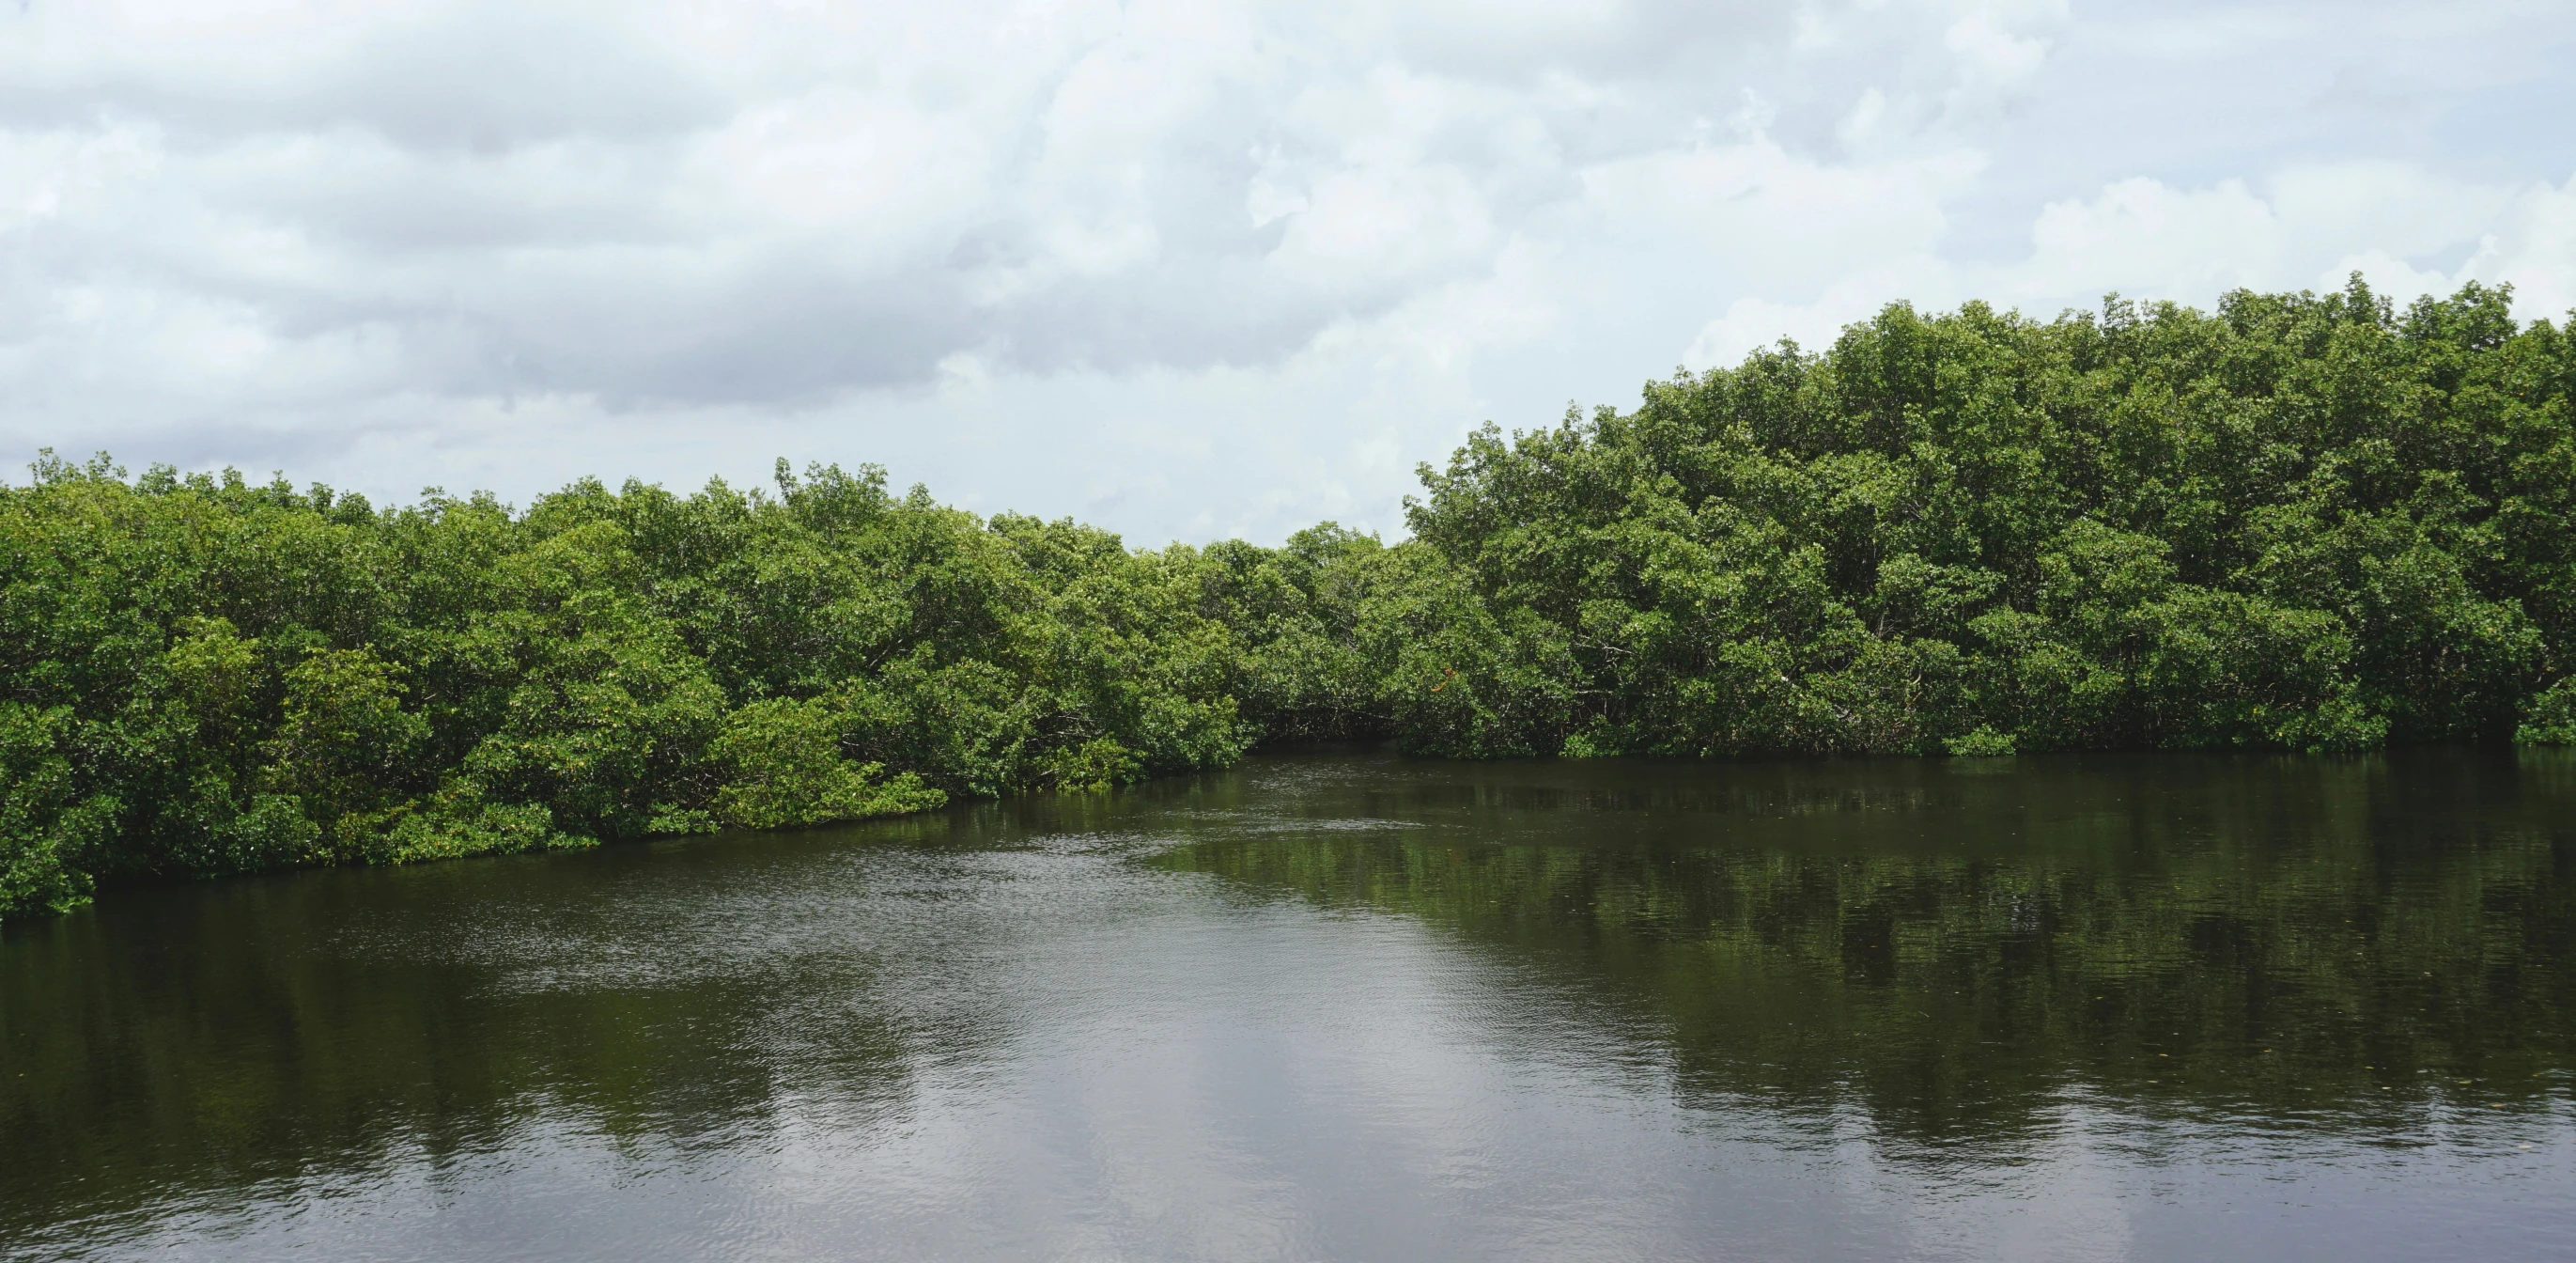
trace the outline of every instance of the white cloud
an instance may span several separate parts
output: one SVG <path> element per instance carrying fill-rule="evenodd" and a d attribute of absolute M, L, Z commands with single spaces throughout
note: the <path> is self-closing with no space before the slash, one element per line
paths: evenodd
<path fill-rule="evenodd" d="M 2561 327 L 2576 327 L 2576 175 L 2556 187 L 2541 184 L 2527 188 L 2514 198 L 2495 234 L 2482 238 L 2479 251 L 2462 268 L 2463 279 L 2474 277 L 2517 286 L 2517 312 L 2534 315 L 2561 314 Z"/>
<path fill-rule="evenodd" d="M 2555 100 L 2551 68 L 2576 39 L 2564 8 L 2470 4 L 2444 25 L 2408 3 L 2070 9 L 2058 0 L 1820 0 L 1802 5 L 1253 3 L 385 3 L 33 0 L 0 19 L 0 442 L 196 464 L 232 461 L 399 496 L 428 481 L 526 496 L 581 474 L 757 478 L 771 455 L 884 463 L 974 506 L 1086 515 L 1147 540 L 1238 531 L 1269 538 L 1326 514 L 1393 531 L 1410 471 L 1480 420 L 1544 424 L 1571 398 L 1618 402 L 1681 359 L 1705 367 L 1789 334 L 1810 345 L 1895 297 L 1937 307 L 1979 295 L 2043 314 L 2117 290 L 2206 304 L 2225 288 L 2327 285 L 2353 267 L 2400 291 L 2507 280 L 2527 316 L 2576 303 L 2576 180 L 2562 151 L 2480 129 L 2473 161 L 2440 130 Z"/>
<path fill-rule="evenodd" d="M 2337 289 L 2352 271 L 2361 271 L 2376 287 L 2402 298 L 2454 289 L 2469 280 L 2501 281 L 2524 275 L 2539 284 L 2519 305 L 2527 318 L 2551 310 L 2529 301 L 2565 284 L 2547 253 L 2559 191 L 2540 181 L 2518 188 L 2450 178 L 2402 164 L 2375 162 L 2289 168 L 2272 177 L 2261 194 L 2234 179 L 2201 189 L 2176 189 L 2146 178 L 2123 181 L 2090 198 L 2052 204 L 2038 217 L 2030 259 L 1982 278 L 2000 295 L 2063 296 L 2091 289 L 2202 303 L 2226 289 Z M 2448 268 L 2423 261 L 2439 254 L 2459 254 L 2464 261 Z"/>

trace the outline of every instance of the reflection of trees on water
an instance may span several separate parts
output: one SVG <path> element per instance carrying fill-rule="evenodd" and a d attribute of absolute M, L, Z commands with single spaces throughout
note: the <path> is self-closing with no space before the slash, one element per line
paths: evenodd
<path fill-rule="evenodd" d="M 601 1139 L 645 1163 L 685 1162 L 695 1146 L 732 1144 L 771 1121 L 791 1093 L 797 1110 L 899 1104 L 907 1077 L 903 1043 L 869 999 L 875 980 L 848 953 L 777 954 L 748 939 L 783 910 L 741 907 L 720 890 L 692 909 L 685 856 L 638 856 L 631 890 L 601 891 L 597 869 L 508 860 L 408 870 L 351 870 L 131 894 L 115 906 L 12 930 L 0 960 L 0 1141 L 0 1239 L 83 1215 L 120 1215 L 204 1197 L 226 1206 L 273 1182 L 324 1182 L 400 1162 L 433 1170 L 534 1139 Z M 730 940 L 704 933 L 708 916 L 742 922 Z M 737 961 L 708 957 L 710 941 L 742 945 Z"/>
<path fill-rule="evenodd" d="M 1572 1002 L 1562 1014 L 1665 1060 L 1692 1102 L 1745 1101 L 1788 1124 L 1856 1110 L 1894 1143 L 2010 1145 L 2046 1125 L 2069 1089 L 2146 1107 L 2398 1135 L 2442 1109 L 2525 1118 L 2576 1070 L 2576 771 L 2555 759 L 2429 755 L 2360 761 L 2133 759 L 1648 766 L 1629 764 L 1422 765 L 1363 758 L 1258 761 L 1242 771 L 1117 793 L 1028 800 L 870 826 L 858 847 L 780 836 L 580 856 L 312 874 L 129 894 L 110 907 L 9 931 L 0 965 L 0 1241 L 26 1228 L 406 1165 L 433 1169 L 548 1138 L 603 1141 L 655 1168 L 747 1142 L 783 1119 L 899 1117 L 925 1055 L 997 1047 L 1029 1011 L 993 991 L 987 963 L 1047 945 L 1030 901 L 1006 896 L 1013 848 L 1035 845 L 1135 856 L 1328 906 L 1410 916 L 1476 944 Z M 1063 890 L 1084 924 L 1118 923 L 1130 885 Z"/>
<path fill-rule="evenodd" d="M 2008 1139 L 2043 1124 L 2069 1090 L 2108 1094 L 2139 1107 L 2399 1131 L 2434 1108 L 2521 1112 L 2567 1090 L 2576 1028 L 2576 780 L 2557 757 L 2433 755 L 2352 761 L 2143 759 L 2027 761 L 2010 777 L 1921 763 L 1751 766 L 1683 774 L 1567 765 L 1456 771 L 1412 792 L 1364 777 L 1308 795 L 1318 817 L 1338 796 L 1375 792 L 1377 814 L 1421 828 L 1303 828 L 1294 809 L 1259 828 L 1179 847 L 1162 862 L 1317 901 L 1413 915 L 1614 996 L 1666 1040 L 1685 1092 L 1709 1100 L 1748 1094 L 1782 1108 L 1862 1107 L 1883 1135 L 1940 1144 Z M 1550 803 L 1553 830 L 1495 808 Z"/>

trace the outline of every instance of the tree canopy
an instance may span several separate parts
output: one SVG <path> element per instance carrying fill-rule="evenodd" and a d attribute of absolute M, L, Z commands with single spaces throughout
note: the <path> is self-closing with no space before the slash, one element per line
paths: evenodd
<path fill-rule="evenodd" d="M 2120 301 L 2043 322 L 1975 303 L 1930 317 L 1897 303 L 1814 354 L 1784 342 L 1736 367 L 1650 384 L 1635 411 L 1603 408 L 1532 433 L 1476 432 L 1408 505 L 1412 538 L 1392 545 L 1325 523 L 1270 549 L 1237 541 L 1140 551 L 1076 522 L 976 516 L 886 489 L 882 470 L 779 466 L 774 491 L 576 483 L 517 511 L 484 494 L 383 509 L 325 488 L 41 457 L 30 484 L 0 493 L 0 917 L 74 907 L 99 879 L 204 876 L 299 864 L 395 862 L 738 827 L 808 826 L 1035 789 L 1088 789 L 1232 762 L 1260 741 L 1380 737 L 1441 757 L 1887 753 L 1987 755 L 2069 748 L 2369 749 L 2394 742 L 2576 742 L 2576 348 L 2556 326 L 2513 320 L 2507 291 L 2476 286 L 2399 311 L 2356 280 L 2339 294 L 2228 294 L 2214 312 Z"/>

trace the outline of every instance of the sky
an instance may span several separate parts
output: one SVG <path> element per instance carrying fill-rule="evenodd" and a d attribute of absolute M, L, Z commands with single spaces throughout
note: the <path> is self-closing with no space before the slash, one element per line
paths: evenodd
<path fill-rule="evenodd" d="M 2512 284 L 2519 317 L 2564 320 L 2576 297 L 2576 0 L 2087 3 L 2082 0 L 1416 0 L 468 2 L 13 0 L 0 5 L 0 464 L 12 470 L 40 449 L 325 483 L 388 503 L 485 488 L 518 505 L 578 477 L 765 486 L 774 460 L 876 465 L 963 508 L 1082 518 L 1144 546 L 1236 536 L 1268 543 L 1324 518 L 1401 537 L 1403 497 L 1478 424 L 1540 428 L 1574 404 L 1634 406 L 1643 382 L 1729 364 L 1785 336 L 1813 349 L 1895 299 L 1938 310 L 1977 297 L 2042 319 L 2119 294 L 2208 307 L 2228 289 L 2335 289 L 2352 270 L 2401 300 L 2475 281 Z"/>

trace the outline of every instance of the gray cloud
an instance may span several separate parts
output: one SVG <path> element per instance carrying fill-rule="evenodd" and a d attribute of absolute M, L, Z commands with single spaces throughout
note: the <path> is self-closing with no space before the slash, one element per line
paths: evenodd
<path fill-rule="evenodd" d="M 1283 530 L 1328 513 L 1391 529 L 1408 468 L 1484 417 L 1543 423 L 1567 396 L 1620 400 L 1643 378 L 1792 333 L 1811 341 L 1889 298 L 1989 295 L 2045 313 L 2114 288 L 2206 303 L 2226 284 L 2309 285 L 2357 265 L 2399 287 L 2510 279 L 2536 304 L 2576 302 L 2576 152 L 2546 129 L 2471 125 L 2566 97 L 2555 76 L 2576 38 L 2564 4 L 2086 5 L 2040 0 L 1705 5 L 1680 3 L 871 5 L 164 3 L 32 0 L 0 18 L 0 431 L 18 448 L 113 446 L 130 459 L 278 464 L 389 494 L 429 480 L 527 495 L 581 473 L 754 476 L 772 454 L 886 461 L 972 503 L 1098 515 L 1145 538 Z"/>

